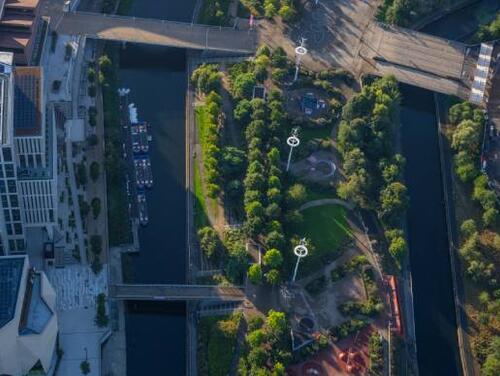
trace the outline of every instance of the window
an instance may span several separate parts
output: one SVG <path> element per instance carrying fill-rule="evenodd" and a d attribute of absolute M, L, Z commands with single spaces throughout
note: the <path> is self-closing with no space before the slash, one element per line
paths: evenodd
<path fill-rule="evenodd" d="M 13 210 L 12 209 L 12 213 L 13 221 L 20 221 L 21 217 L 20 219 L 20 211 L 17 209 Z"/>
<path fill-rule="evenodd" d="M 7 178 L 11 178 L 14 177 L 14 167 L 12 163 L 9 163 L 4 165 L 5 167 L 5 175 Z"/>
<path fill-rule="evenodd" d="M 4 216 L 5 222 L 7 222 L 11 221 L 10 211 L 9 210 L 5 210 L 4 208 Z"/>
<path fill-rule="evenodd" d="M 19 207 L 18 197 L 15 195 L 10 195 L 10 199 L 11 207 Z"/>
<path fill-rule="evenodd" d="M 15 251 L 16 249 L 16 244 L 14 240 L 10 239 L 9 240 L 9 247 L 10 251 Z"/>
<path fill-rule="evenodd" d="M 15 243 L 16 243 L 17 252 L 18 251 L 24 251 L 25 249 L 25 245 L 24 240 L 20 239 L 16 239 Z"/>
<path fill-rule="evenodd" d="M 1 179 L 0 180 L 0 193 L 5 193 L 6 191 L 5 181 Z M 1 172 L 1 167 L 0 170 Z"/>
<path fill-rule="evenodd" d="M 6 224 L 7 234 L 9 235 L 13 235 L 12 226 L 10 224 Z"/>
<path fill-rule="evenodd" d="M 8 162 L 12 162 L 12 152 L 10 148 L 3 148 L 3 157 L 4 161 Z"/>
<path fill-rule="evenodd" d="M 21 223 L 14 223 L 14 233 L 17 235 L 22 235 L 23 231 L 22 232 L 22 227 Z"/>
<path fill-rule="evenodd" d="M 9 207 L 8 206 L 8 202 L 7 197 L 6 195 L 2 195 L 1 198 L 2 202 L 2 206 L 5 208 Z"/>
<path fill-rule="evenodd" d="M 42 161 L 41 154 L 36 154 L 36 163 L 38 167 L 42 166 Z"/>
<path fill-rule="evenodd" d="M 15 180 L 9 180 L 7 181 L 8 191 L 10 193 L 15 193 L 17 192 L 17 188 Z"/>

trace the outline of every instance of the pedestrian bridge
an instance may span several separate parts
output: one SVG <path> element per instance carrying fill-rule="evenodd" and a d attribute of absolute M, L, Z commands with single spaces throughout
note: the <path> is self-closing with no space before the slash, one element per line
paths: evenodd
<path fill-rule="evenodd" d="M 454 95 L 465 99 L 469 98 L 473 78 L 479 51 L 479 48 L 472 48 L 461 43 L 433 36 L 412 30 L 376 23 L 372 23 L 363 37 L 358 55 L 360 71 L 378 76 L 394 75 L 398 81 L 441 93 Z"/>
<path fill-rule="evenodd" d="M 228 52 L 242 54 L 252 54 L 257 48 L 256 33 L 252 31 L 244 31 L 226 27 L 220 27 L 144 18 L 118 16 L 106 14 L 81 12 L 65 12 L 57 14 L 52 23 L 52 27 L 57 33 L 71 35 L 81 35 L 89 38 L 123 42 L 139 43 L 163 46 L 211 51 Z"/>
<path fill-rule="evenodd" d="M 205 300 L 234 301 L 242 301 L 245 297 L 243 290 L 237 287 L 226 287 L 203 285 L 186 285 L 164 284 L 117 284 L 110 287 L 111 298 L 119 300 L 135 300 L 158 301 L 182 301 Z"/>

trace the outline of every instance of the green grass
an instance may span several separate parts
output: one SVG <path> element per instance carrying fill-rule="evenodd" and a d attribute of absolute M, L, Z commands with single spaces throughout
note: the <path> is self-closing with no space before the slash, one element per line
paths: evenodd
<path fill-rule="evenodd" d="M 199 163 L 195 160 L 194 167 L 194 192 L 196 201 L 195 204 L 195 216 L 194 221 L 197 229 L 201 228 L 210 224 L 208 218 L 207 203 L 208 198 L 205 193 L 204 184 L 201 174 Z M 207 146 L 207 119 L 205 107 L 203 104 L 195 108 L 195 118 L 199 141 L 202 151 L 200 158 L 203 158 L 203 152 Z M 212 204 L 211 207 L 213 210 L 213 203 L 208 202 L 208 204 Z M 208 200 L 212 202 L 216 200 Z"/>
<path fill-rule="evenodd" d="M 315 128 L 305 127 L 301 129 L 299 134 L 301 139 L 301 142 L 306 143 L 311 140 L 318 139 L 329 139 L 331 135 L 332 130 L 332 126 L 330 124 L 329 126 L 325 126 L 321 127 L 319 126 Z"/>
<path fill-rule="evenodd" d="M 202 181 L 199 166 L 196 160 L 194 166 L 194 194 L 195 198 L 194 215 L 194 221 L 196 229 L 200 229 L 201 228 L 209 225 L 209 222 L 207 214 L 205 198 L 203 191 Z"/>
<path fill-rule="evenodd" d="M 201 348 L 200 355 L 201 365 L 200 374 L 212 376 L 226 376 L 229 372 L 234 351 L 237 339 L 237 332 L 239 323 L 241 318 L 240 314 L 237 313 L 230 316 L 214 317 L 205 317 L 200 320 L 199 329 L 199 345 Z M 223 323 L 227 325 L 220 325 Z"/>
<path fill-rule="evenodd" d="M 345 244 L 351 237 L 351 231 L 347 222 L 346 213 L 346 209 L 341 206 L 332 204 L 329 204 L 306 209 L 301 212 L 303 216 L 303 222 L 299 225 L 294 226 L 293 232 L 300 237 L 306 237 L 313 245 L 311 252 L 304 260 L 304 266 L 301 271 L 303 275 L 318 269 L 325 263 L 339 256 L 341 246 Z"/>

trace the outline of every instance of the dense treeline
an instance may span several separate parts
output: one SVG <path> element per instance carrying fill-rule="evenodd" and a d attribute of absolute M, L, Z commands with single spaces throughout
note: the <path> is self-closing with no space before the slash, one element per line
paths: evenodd
<path fill-rule="evenodd" d="M 380 21 L 401 26 L 410 26 L 412 22 L 417 21 L 424 16 L 438 10 L 445 9 L 457 1 L 454 0 L 384 0 L 378 8 L 377 19 Z"/>
<path fill-rule="evenodd" d="M 224 25 L 229 22 L 228 11 L 230 0 L 205 0 L 203 2 L 198 21 L 202 24 L 213 25 Z"/>
<path fill-rule="evenodd" d="M 243 376 L 251 376 L 255 375 L 270 376 L 286 376 L 286 367 L 292 359 L 290 337 L 290 329 L 287 317 L 284 313 L 270 310 L 265 320 L 258 316 L 252 317 L 248 323 L 248 330 L 239 363 L 238 370 L 238 375 Z"/>
<path fill-rule="evenodd" d="M 488 41 L 492 41 L 500 38 L 500 12 L 498 12 L 496 18 L 490 23 L 485 25 L 481 25 L 474 39 L 478 42 Z"/>
<path fill-rule="evenodd" d="M 296 5 L 294 0 L 240 0 L 243 5 L 254 15 L 263 16 L 270 18 L 274 17 L 278 15 L 285 21 L 289 22 L 295 20 L 298 14 Z"/>
<path fill-rule="evenodd" d="M 408 202 L 406 188 L 402 180 L 405 161 L 401 155 L 395 154 L 393 144 L 395 128 L 399 121 L 400 94 L 394 77 L 385 77 L 363 87 L 362 91 L 350 99 L 344 107 L 338 133 L 338 148 L 344 160 L 343 166 L 346 180 L 338 184 L 337 193 L 341 198 L 352 201 L 362 208 L 375 210 L 387 229 L 396 228 L 400 223 Z M 406 244 L 402 232 L 397 230 L 388 230 L 386 235 L 390 243 L 389 250 L 397 262 L 401 262 L 406 250 Z"/>
<path fill-rule="evenodd" d="M 475 357 L 482 367 L 482 374 L 489 376 L 500 374 L 500 354 L 498 350 L 500 326 L 500 286 L 499 282 L 500 274 L 500 236 L 498 232 L 498 206 L 496 194 L 489 186 L 487 177 L 480 169 L 480 159 L 481 145 L 484 128 L 484 118 L 483 111 L 467 102 L 463 102 L 450 107 L 448 119 L 453 127 L 452 138 L 452 146 L 456 153 L 454 159 L 455 173 L 465 187 L 467 191 L 471 192 L 471 198 L 482 210 L 480 225 L 473 219 L 464 220 L 460 227 L 461 243 L 459 251 L 465 275 L 480 291 L 474 299 L 478 300 L 477 315 L 471 316 L 477 324 L 477 328 L 471 342 Z"/>

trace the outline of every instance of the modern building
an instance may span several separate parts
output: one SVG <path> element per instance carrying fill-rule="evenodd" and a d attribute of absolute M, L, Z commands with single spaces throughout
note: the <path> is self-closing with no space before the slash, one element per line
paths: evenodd
<path fill-rule="evenodd" d="M 15 61 L 17 65 L 36 65 L 46 29 L 39 15 L 40 6 L 41 0 L 0 0 L 0 50 L 4 51 L 13 52 L 15 56 Z"/>
<path fill-rule="evenodd" d="M 45 274 L 30 267 L 28 256 L 1 256 L 0 262 L 0 375 L 20 376 L 25 375 L 53 375 L 57 358 L 58 325 L 56 311 L 56 294 Z"/>
<path fill-rule="evenodd" d="M 2 102 L 0 109 L 0 205 L 0 230 L 1 244 L 0 253 L 7 254 L 26 252 L 26 229 L 30 227 L 43 228 L 51 239 L 56 219 L 56 200 L 57 190 L 56 181 L 57 171 L 55 150 L 56 146 L 53 109 L 46 111 L 43 93 L 43 72 L 41 67 L 15 67 L 13 63 L 13 53 L 0 53 L 0 98 Z"/>

